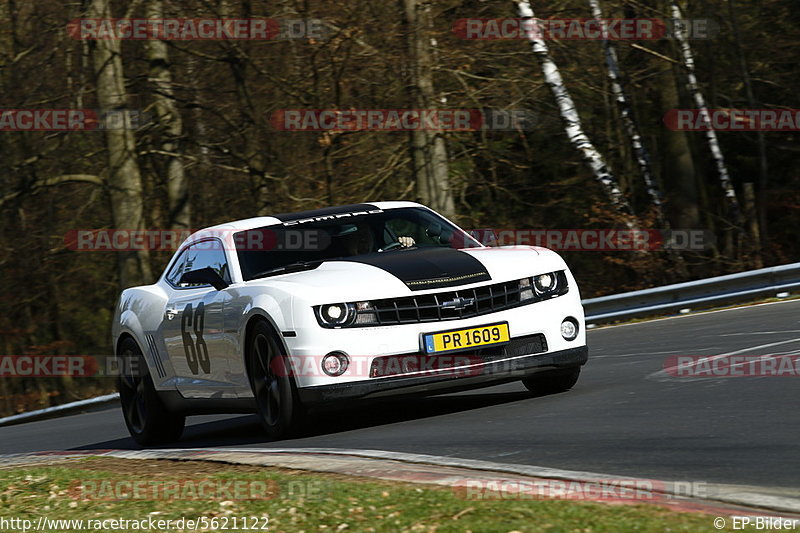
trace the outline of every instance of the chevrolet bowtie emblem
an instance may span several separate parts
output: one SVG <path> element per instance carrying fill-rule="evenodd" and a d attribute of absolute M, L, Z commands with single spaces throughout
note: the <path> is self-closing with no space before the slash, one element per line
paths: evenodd
<path fill-rule="evenodd" d="M 450 301 L 444 302 L 439 306 L 443 309 L 462 310 L 471 305 L 475 303 L 475 298 L 467 298 L 459 297 Z"/>

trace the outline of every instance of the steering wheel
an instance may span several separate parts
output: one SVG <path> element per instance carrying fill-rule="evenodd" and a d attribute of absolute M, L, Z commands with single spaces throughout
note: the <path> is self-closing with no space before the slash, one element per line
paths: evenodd
<path fill-rule="evenodd" d="M 403 245 L 401 242 L 397 241 L 390 243 L 384 247 L 378 250 L 378 252 L 383 252 L 394 249 Z"/>

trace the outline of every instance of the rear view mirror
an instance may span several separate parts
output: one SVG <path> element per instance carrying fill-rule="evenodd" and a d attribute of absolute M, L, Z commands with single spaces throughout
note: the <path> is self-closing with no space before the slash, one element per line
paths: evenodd
<path fill-rule="evenodd" d="M 224 280 L 215 270 L 209 267 L 204 268 L 184 273 L 179 280 L 179 284 L 191 284 L 212 285 L 217 290 L 221 290 L 228 287 L 229 283 Z"/>

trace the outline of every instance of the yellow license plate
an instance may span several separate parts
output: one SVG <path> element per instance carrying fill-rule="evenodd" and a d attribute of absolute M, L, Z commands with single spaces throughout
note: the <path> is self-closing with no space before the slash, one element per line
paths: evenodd
<path fill-rule="evenodd" d="M 509 342 L 510 338 L 508 323 L 504 322 L 490 325 L 427 334 L 423 335 L 423 344 L 426 353 L 439 353 L 494 345 Z"/>

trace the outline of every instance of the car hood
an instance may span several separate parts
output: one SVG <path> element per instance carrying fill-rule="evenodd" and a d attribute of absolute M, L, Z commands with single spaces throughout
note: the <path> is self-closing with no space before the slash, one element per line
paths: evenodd
<path fill-rule="evenodd" d="M 318 302 L 360 300 L 403 296 L 435 291 L 447 287 L 458 287 L 507 281 L 565 268 L 563 261 L 558 255 L 548 250 L 525 247 L 480 248 L 461 250 L 442 248 L 435 249 L 401 250 L 325 262 L 313 270 L 288 273 L 251 281 L 247 285 L 259 285 L 280 286 L 297 297 Z"/>

